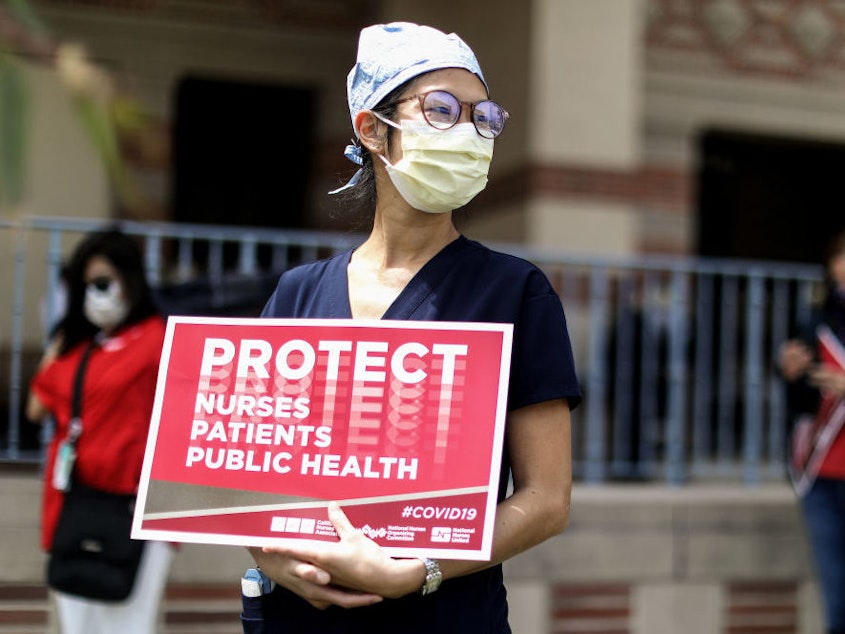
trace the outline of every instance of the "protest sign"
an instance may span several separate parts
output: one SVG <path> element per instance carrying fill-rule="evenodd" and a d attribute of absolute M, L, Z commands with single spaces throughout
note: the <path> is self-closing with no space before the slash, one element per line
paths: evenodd
<path fill-rule="evenodd" d="M 335 541 L 337 536 L 325 510 L 329 501 L 338 501 L 354 525 L 393 555 L 487 560 L 490 556 L 504 430 L 512 325 L 438 322 L 171 317 L 168 321 L 147 448 L 132 533 L 134 538 L 257 546 L 288 543 L 293 540 Z"/>
<path fill-rule="evenodd" d="M 798 495 L 802 497 L 808 493 L 816 479 L 838 435 L 845 426 L 845 400 L 837 393 L 821 391 L 820 400 L 816 412 L 799 416 L 792 432 L 790 458 L 788 472 L 793 485 Z M 819 361 L 820 366 L 839 371 L 845 371 L 845 348 L 831 329 L 826 324 L 820 324 L 816 331 Z"/>

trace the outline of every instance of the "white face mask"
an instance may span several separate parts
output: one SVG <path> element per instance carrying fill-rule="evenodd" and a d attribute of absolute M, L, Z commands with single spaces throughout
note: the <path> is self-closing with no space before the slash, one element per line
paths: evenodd
<path fill-rule="evenodd" d="M 384 156 L 379 155 L 385 165 L 390 179 L 404 200 L 414 208 L 431 213 L 444 213 L 464 206 L 486 187 L 489 168 L 493 154 L 494 139 L 480 137 L 472 123 L 460 123 L 446 130 L 435 129 L 424 121 L 403 120 L 401 127 L 391 121 L 378 117 L 387 123 L 402 130 L 402 159 L 392 166 Z"/>
<path fill-rule="evenodd" d="M 121 285 L 116 279 L 105 281 L 96 280 L 86 286 L 83 310 L 85 317 L 96 326 L 104 330 L 109 330 L 120 324 L 125 319 L 129 312 L 129 305 L 121 298 Z"/>

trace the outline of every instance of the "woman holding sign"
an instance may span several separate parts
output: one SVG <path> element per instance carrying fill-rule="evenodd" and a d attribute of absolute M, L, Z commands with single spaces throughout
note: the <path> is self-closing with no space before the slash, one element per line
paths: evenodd
<path fill-rule="evenodd" d="M 352 525 L 338 505 L 331 504 L 327 513 L 341 539 L 329 545 L 250 549 L 261 571 L 246 579 L 243 620 L 245 632 L 367 632 L 510 632 L 501 563 L 564 530 L 568 520 L 571 480 L 570 411 L 581 399 L 561 301 L 542 272 L 526 261 L 491 250 L 459 234 L 451 216 L 484 188 L 496 138 L 501 134 L 510 115 L 489 97 L 488 87 L 473 51 L 456 35 L 406 22 L 365 27 L 360 36 L 357 60 L 348 77 L 347 88 L 351 120 L 357 141 L 346 149 L 346 156 L 362 167 L 340 191 L 368 204 L 374 212 L 372 233 L 360 247 L 331 259 L 299 267 L 284 274 L 263 313 L 266 317 L 367 319 L 506 323 L 514 325 L 505 438 L 491 562 L 392 558 Z"/>
<path fill-rule="evenodd" d="M 788 400 L 793 426 L 790 460 L 790 475 L 800 498 L 803 514 L 814 553 L 825 609 L 828 634 L 845 634 L 845 232 L 832 239 L 825 256 L 825 265 L 829 286 L 825 302 L 803 338 L 786 341 L 780 349 L 779 364 L 782 375 L 788 383 Z"/>

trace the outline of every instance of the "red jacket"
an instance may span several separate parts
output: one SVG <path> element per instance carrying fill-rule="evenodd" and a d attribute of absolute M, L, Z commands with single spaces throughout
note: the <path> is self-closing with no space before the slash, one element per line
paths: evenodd
<path fill-rule="evenodd" d="M 77 444 L 77 459 L 74 477 L 91 486 L 117 493 L 134 493 L 138 487 L 153 405 L 159 362 L 164 336 L 164 322 L 157 315 L 120 331 L 92 351 L 84 377 L 81 415 L 83 430 Z M 58 443 L 66 437 L 71 411 L 71 403 L 75 373 L 88 342 L 83 342 L 40 370 L 33 379 L 30 389 L 53 415 L 56 423 L 54 438 L 48 451 L 44 482 L 41 546 L 46 550 L 50 548 L 63 497 L 52 485 L 52 475 Z"/>

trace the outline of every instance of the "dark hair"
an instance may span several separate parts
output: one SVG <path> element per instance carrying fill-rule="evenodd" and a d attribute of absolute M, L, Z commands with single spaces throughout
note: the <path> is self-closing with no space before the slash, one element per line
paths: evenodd
<path fill-rule="evenodd" d="M 367 149 L 362 147 L 362 158 L 361 173 L 356 186 L 339 193 L 336 197 L 340 204 L 371 215 L 375 208 L 377 196 L 373 156 Z M 385 118 L 393 120 L 397 110 L 397 102 L 400 98 L 422 75 L 410 79 L 386 95 L 372 110 Z M 388 126 L 388 133 L 387 142 L 388 146 L 395 132 L 393 126 Z"/>
<path fill-rule="evenodd" d="M 145 276 L 142 252 L 137 242 L 116 228 L 90 234 L 78 245 L 63 272 L 67 291 L 67 308 L 64 316 L 57 324 L 55 332 L 62 335 L 62 344 L 59 353 L 63 354 L 81 342 L 94 336 L 100 330 L 84 316 L 85 282 L 85 271 L 91 259 L 100 256 L 109 261 L 121 275 L 129 307 L 128 315 L 118 327 L 132 324 L 159 313 L 150 287 Z"/>
<path fill-rule="evenodd" d="M 823 254 L 823 263 L 827 269 L 831 265 L 832 260 L 841 255 L 845 254 L 845 231 L 842 231 L 834 236 L 828 243 Z"/>
<path fill-rule="evenodd" d="M 822 305 L 822 309 L 836 332 L 845 332 L 845 316 L 842 311 L 842 297 L 836 281 L 830 274 L 830 267 L 834 259 L 845 254 L 845 230 L 835 235 L 827 244 L 822 257 L 826 287 L 826 292 Z"/>

